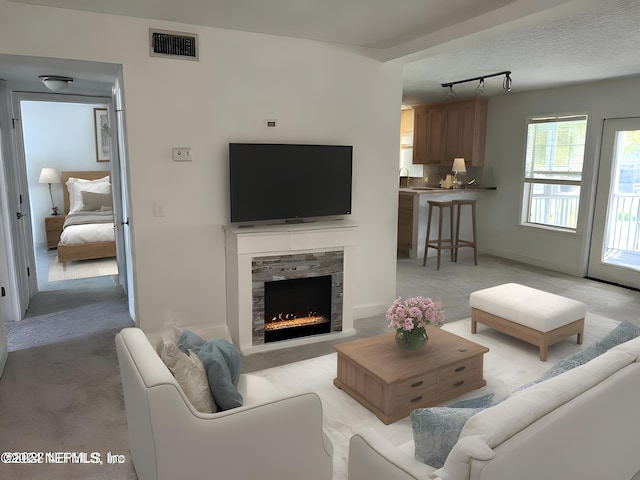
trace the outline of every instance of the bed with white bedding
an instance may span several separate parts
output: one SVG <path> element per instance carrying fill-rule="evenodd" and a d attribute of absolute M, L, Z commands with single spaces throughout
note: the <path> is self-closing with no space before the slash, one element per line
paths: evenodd
<path fill-rule="evenodd" d="M 63 231 L 58 246 L 58 262 L 65 263 L 69 261 L 112 257 L 116 256 L 112 199 L 109 172 L 101 171 L 86 171 L 82 172 L 62 172 L 62 182 L 64 186 L 64 206 L 66 214 Z"/>

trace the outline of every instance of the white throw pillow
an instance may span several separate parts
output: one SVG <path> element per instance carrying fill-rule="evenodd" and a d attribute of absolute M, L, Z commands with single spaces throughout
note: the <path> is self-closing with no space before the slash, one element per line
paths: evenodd
<path fill-rule="evenodd" d="M 69 194 L 69 213 L 74 211 L 81 210 L 83 206 L 82 191 L 85 191 L 95 193 L 111 193 L 110 175 L 102 178 L 94 180 L 89 180 L 71 177 L 67 180 L 66 184 Z"/>
<path fill-rule="evenodd" d="M 162 360 L 172 373 L 185 394 L 196 410 L 205 413 L 215 413 L 217 409 L 210 390 L 207 374 L 202 363 L 196 355 L 192 352 L 187 355 L 180 351 L 176 342 L 166 339 L 161 339 L 158 346 L 158 352 Z"/>

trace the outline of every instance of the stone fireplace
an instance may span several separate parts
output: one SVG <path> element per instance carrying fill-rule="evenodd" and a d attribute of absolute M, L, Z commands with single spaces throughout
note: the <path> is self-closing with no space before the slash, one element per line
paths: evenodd
<path fill-rule="evenodd" d="M 357 225 L 344 219 L 300 224 L 256 226 L 249 228 L 231 225 L 225 226 L 227 297 L 227 323 L 234 342 L 245 354 L 321 341 L 353 334 L 352 291 L 353 252 Z M 286 322 L 271 326 L 279 317 Z M 286 300 L 293 298 L 301 301 L 287 304 Z"/>
<path fill-rule="evenodd" d="M 252 344 L 259 344 L 319 334 L 342 331 L 343 264 L 344 256 L 342 251 L 336 251 L 262 257 L 257 257 L 252 260 Z"/>

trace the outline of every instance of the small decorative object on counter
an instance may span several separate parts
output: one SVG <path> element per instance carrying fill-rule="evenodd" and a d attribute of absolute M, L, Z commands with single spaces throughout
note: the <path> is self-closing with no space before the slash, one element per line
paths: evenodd
<path fill-rule="evenodd" d="M 440 302 L 435 302 L 428 297 L 420 296 L 404 300 L 400 297 L 395 300 L 386 313 L 386 317 L 389 322 L 389 327 L 396 330 L 396 342 L 402 350 L 410 352 L 416 351 L 424 347 L 428 340 L 427 325 L 433 325 L 439 329 L 444 321 L 444 311 Z"/>

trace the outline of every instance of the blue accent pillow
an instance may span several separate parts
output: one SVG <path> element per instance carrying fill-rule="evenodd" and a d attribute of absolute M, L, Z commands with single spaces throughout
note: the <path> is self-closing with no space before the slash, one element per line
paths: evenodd
<path fill-rule="evenodd" d="M 243 398 L 236 388 L 240 374 L 240 354 L 233 344 L 223 339 L 216 339 L 205 341 L 195 333 L 185 329 L 177 343 L 180 349 L 184 351 L 191 351 L 197 355 L 206 370 L 210 388 L 214 401 L 221 411 L 243 406 Z"/>
<path fill-rule="evenodd" d="M 460 434 L 465 424 L 469 418 L 484 408 L 464 408 L 433 407 L 429 408 L 420 408 L 413 411 L 410 415 L 412 425 L 415 448 L 415 458 L 435 468 L 441 468 L 454 445 L 457 443 Z"/>
<path fill-rule="evenodd" d="M 640 326 L 634 324 L 625 320 L 616 327 L 608 334 L 604 338 L 581 351 L 558 362 L 548 370 L 538 379 L 517 389 L 516 391 L 522 390 L 528 387 L 558 375 L 564 372 L 584 364 L 597 357 L 614 347 L 640 336 Z"/>
<path fill-rule="evenodd" d="M 193 332 L 188 330 L 184 330 L 181 335 L 177 342 L 179 349 L 184 353 L 188 355 L 188 351 L 194 348 L 201 347 L 206 342 L 201 337 Z"/>
<path fill-rule="evenodd" d="M 464 400 L 448 405 L 449 408 L 487 408 L 494 405 L 493 398 L 495 393 L 491 393 L 478 397 L 470 399 Z"/>

